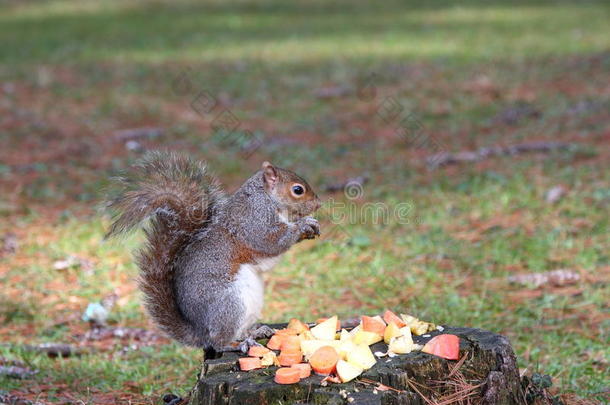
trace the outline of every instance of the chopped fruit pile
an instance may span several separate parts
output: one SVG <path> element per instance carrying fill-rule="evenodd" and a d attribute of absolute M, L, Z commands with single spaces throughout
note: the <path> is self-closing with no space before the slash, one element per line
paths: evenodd
<path fill-rule="evenodd" d="M 316 326 L 311 327 L 297 319 L 292 318 L 285 329 L 277 330 L 267 343 L 267 347 L 259 346 L 250 347 L 247 357 L 238 359 L 241 371 L 248 371 L 270 366 L 280 366 L 275 375 L 274 381 L 279 384 L 292 384 L 310 376 L 312 370 L 319 375 L 330 376 L 330 381 L 336 380 L 344 383 L 354 379 L 375 365 L 377 361 L 375 355 L 379 357 L 405 354 L 418 350 L 450 360 L 457 360 L 459 356 L 459 339 L 456 335 L 442 334 L 434 337 L 423 347 L 413 342 L 412 334 L 421 335 L 436 330 L 444 330 L 431 323 L 424 322 L 412 316 L 403 314 L 399 316 L 388 309 L 382 316 L 362 316 L 360 324 L 349 331 L 341 328 L 341 324 L 337 317 L 319 319 Z M 378 352 L 374 355 L 369 346 L 382 341 L 388 345 L 387 353 Z M 280 351 L 278 356 L 275 351 Z"/>

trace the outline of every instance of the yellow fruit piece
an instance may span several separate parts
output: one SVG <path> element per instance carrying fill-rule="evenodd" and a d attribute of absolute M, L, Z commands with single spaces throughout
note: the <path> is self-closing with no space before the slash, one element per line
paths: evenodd
<path fill-rule="evenodd" d="M 320 348 L 324 346 L 328 346 L 332 347 L 339 352 L 340 352 L 342 344 L 346 343 L 336 340 L 302 340 L 301 343 L 301 351 L 307 360 L 308 360 L 311 355 Z"/>
<path fill-rule="evenodd" d="M 351 339 L 347 340 L 342 340 L 338 341 L 338 345 L 335 348 L 340 356 L 343 360 L 346 360 L 348 355 L 355 347 L 356 346 Z"/>
<path fill-rule="evenodd" d="M 310 329 L 311 334 L 317 339 L 324 340 L 334 340 L 335 338 L 337 326 L 338 316 L 334 316 L 315 326 Z"/>
<path fill-rule="evenodd" d="M 414 345 L 411 333 L 409 327 L 405 327 L 401 329 L 401 335 L 396 337 L 392 338 L 388 346 L 388 350 L 394 353 L 399 354 L 405 354 L 410 352 L 414 350 Z"/>
<path fill-rule="evenodd" d="M 415 321 L 419 321 L 418 320 L 417 318 L 410 315 L 404 314 L 400 314 L 401 317 L 404 322 L 408 325 Z"/>
<path fill-rule="evenodd" d="M 418 336 L 424 334 L 428 331 L 428 326 L 425 322 L 417 321 L 419 322 L 410 325 L 411 332 Z"/>
<path fill-rule="evenodd" d="M 351 340 L 352 336 L 346 329 L 342 329 L 339 335 L 339 340 Z"/>
<path fill-rule="evenodd" d="M 391 322 L 386 328 L 384 334 L 384 343 L 389 344 L 391 339 L 402 335 L 401 329 L 393 322 Z M 410 334 L 410 330 L 409 328 L 409 332 Z"/>
<path fill-rule="evenodd" d="M 372 367 L 376 364 L 376 359 L 372 352 L 368 346 L 364 344 L 356 345 L 352 351 L 348 353 L 347 357 L 347 361 L 353 365 L 359 367 L 363 369 L 368 369 Z"/>
<path fill-rule="evenodd" d="M 306 330 L 298 335 L 301 340 L 301 341 L 306 340 L 316 340 L 311 332 L 312 331 Z"/>
<path fill-rule="evenodd" d="M 402 320 L 409 326 L 412 333 L 417 335 L 421 335 L 436 329 L 436 325 L 432 323 L 422 321 L 410 315 L 402 314 L 401 315 Z"/>
<path fill-rule="evenodd" d="M 431 332 L 437 330 L 438 326 L 436 324 L 428 322 L 426 322 L 428 328 L 427 332 Z"/>
<path fill-rule="evenodd" d="M 261 359 L 261 365 L 264 367 L 272 366 L 273 365 L 278 366 L 280 365 L 276 355 L 273 351 L 268 351 L 270 352 L 265 353 Z"/>
<path fill-rule="evenodd" d="M 328 340 L 301 340 L 301 350 L 303 354 L 308 359 L 315 351 L 324 346 L 331 346 L 335 340 L 330 341 Z"/>
<path fill-rule="evenodd" d="M 308 326 L 301 321 L 295 318 L 291 318 L 289 322 L 288 321 L 287 329 L 291 329 L 296 331 L 299 334 L 309 330 Z"/>
<path fill-rule="evenodd" d="M 360 324 L 353 328 L 349 333 L 352 337 L 362 329 L 362 322 L 360 322 Z"/>
<path fill-rule="evenodd" d="M 339 360 L 336 366 L 337 375 L 341 380 L 344 383 L 348 382 L 359 376 L 365 370 L 353 364 L 343 360 Z"/>
<path fill-rule="evenodd" d="M 377 333 L 360 330 L 354 335 L 352 339 L 355 344 L 365 344 L 369 346 L 383 340 L 383 337 Z"/>

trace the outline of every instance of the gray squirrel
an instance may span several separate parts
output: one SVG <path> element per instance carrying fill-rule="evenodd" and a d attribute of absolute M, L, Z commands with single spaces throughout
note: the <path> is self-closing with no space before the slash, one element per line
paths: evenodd
<path fill-rule="evenodd" d="M 180 154 L 153 152 L 143 158 L 127 176 L 119 178 L 119 194 L 108 201 L 108 207 L 117 214 L 106 237 L 124 233 L 149 220 L 145 227 L 146 243 L 138 252 L 136 259 L 140 270 L 138 284 L 144 295 L 145 306 L 152 319 L 163 332 L 184 345 L 204 348 L 206 354 L 236 349 L 235 341 L 242 342 L 237 347 L 244 351 L 255 343 L 254 339 L 270 334 L 268 328 L 254 328 L 263 307 L 263 282 L 260 273 L 271 269 L 291 246 L 305 239 L 313 239 L 320 234 L 318 221 L 311 216 L 320 206 L 320 200 L 306 181 L 291 171 L 277 167 L 267 162 L 233 194 L 228 196 L 222 191 L 217 180 L 209 174 L 205 165 Z"/>

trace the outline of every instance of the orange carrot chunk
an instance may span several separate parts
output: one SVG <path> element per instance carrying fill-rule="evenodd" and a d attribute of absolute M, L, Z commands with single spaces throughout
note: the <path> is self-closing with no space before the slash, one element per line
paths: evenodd
<path fill-rule="evenodd" d="M 303 356 L 301 351 L 282 351 L 278 357 L 278 360 L 281 366 L 289 366 L 300 363 L 302 360 Z"/>
<path fill-rule="evenodd" d="M 362 329 L 365 331 L 376 333 L 380 335 L 383 335 L 386 327 L 385 323 L 377 318 L 366 316 L 362 316 Z"/>
<path fill-rule="evenodd" d="M 323 346 L 314 352 L 310 358 L 309 362 L 312 368 L 317 374 L 324 375 L 328 375 L 332 373 L 335 369 L 336 365 L 340 358 L 337 352 L 333 347 L 329 346 Z"/>
<path fill-rule="evenodd" d="M 281 344 L 280 350 L 285 351 L 300 351 L 301 345 L 301 341 L 298 336 L 285 336 Z"/>
<path fill-rule="evenodd" d="M 386 310 L 383 316 L 384 321 L 389 325 L 390 323 L 394 323 L 400 328 L 401 328 L 407 325 L 406 324 L 403 320 L 390 310 Z"/>
<path fill-rule="evenodd" d="M 249 371 L 255 369 L 262 368 L 261 362 L 260 358 L 256 357 L 242 357 L 244 358 L 239 358 L 239 362 L 240 370 L 245 371 Z"/>
<path fill-rule="evenodd" d="M 248 352 L 248 356 L 253 357 L 261 357 L 270 351 L 269 349 L 264 347 L 265 346 L 251 346 Z"/>
<path fill-rule="evenodd" d="M 290 367 L 299 370 L 301 379 L 309 377 L 311 374 L 311 368 L 310 364 L 306 363 L 297 363 L 299 364 L 294 364 Z"/>
<path fill-rule="evenodd" d="M 298 335 L 298 333 L 296 330 L 292 329 L 279 329 L 281 330 L 277 330 L 275 334 L 278 335 L 286 336 L 287 335 Z"/>
<path fill-rule="evenodd" d="M 267 347 L 272 350 L 280 350 L 281 346 L 282 343 L 285 337 L 281 335 L 275 334 L 270 339 L 267 344 Z"/>
<path fill-rule="evenodd" d="M 290 367 L 284 367 L 278 369 L 275 374 L 274 381 L 279 384 L 292 384 L 296 383 L 300 381 L 300 373 L 298 369 Z"/>

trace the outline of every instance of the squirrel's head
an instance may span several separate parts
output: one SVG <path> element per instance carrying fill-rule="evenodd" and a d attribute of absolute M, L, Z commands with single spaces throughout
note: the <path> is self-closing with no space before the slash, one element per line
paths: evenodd
<path fill-rule="evenodd" d="M 321 205 L 320 200 L 311 187 L 305 180 L 293 172 L 288 170 L 277 167 L 266 161 L 262 165 L 262 172 L 264 187 L 266 191 L 280 206 L 280 210 L 292 220 L 310 215 L 318 209 Z"/>

